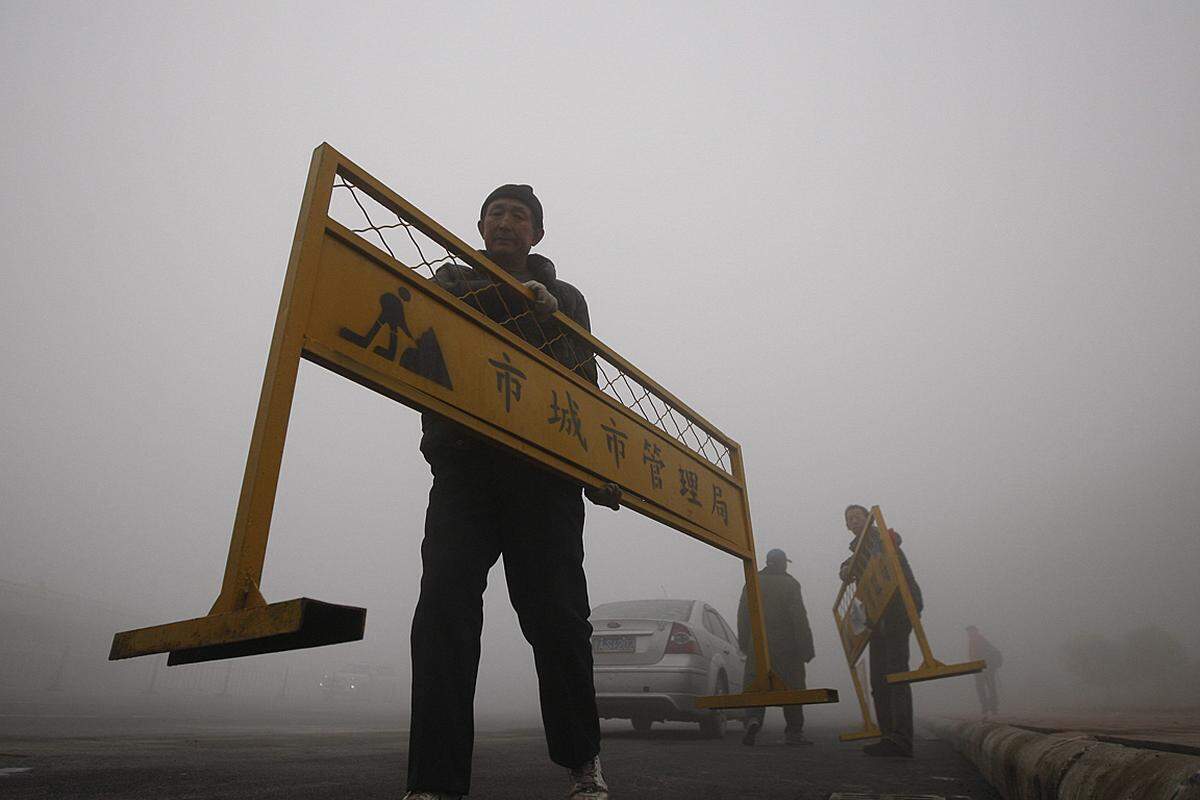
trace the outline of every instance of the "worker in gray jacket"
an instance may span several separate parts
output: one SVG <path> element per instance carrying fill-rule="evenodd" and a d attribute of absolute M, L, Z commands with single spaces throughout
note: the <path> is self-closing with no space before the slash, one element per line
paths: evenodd
<path fill-rule="evenodd" d="M 765 566 L 759 573 L 760 594 L 772 670 L 792 689 L 806 689 L 806 664 L 815 657 L 813 640 L 799 582 L 786 571 L 790 561 L 782 549 L 772 549 L 767 553 Z M 738 613 L 738 631 L 739 645 L 749 656 L 744 682 L 744 690 L 750 691 L 757 673 L 746 592 L 743 588 Z M 811 745 L 811 741 L 803 736 L 804 714 L 802 705 L 787 705 L 782 707 L 786 723 L 785 743 L 789 745 Z M 750 709 L 743 744 L 753 746 L 765 716 L 765 708 Z"/>

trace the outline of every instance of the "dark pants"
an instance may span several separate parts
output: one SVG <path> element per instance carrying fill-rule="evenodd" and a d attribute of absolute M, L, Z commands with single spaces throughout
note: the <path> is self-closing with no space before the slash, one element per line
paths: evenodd
<path fill-rule="evenodd" d="M 473 736 L 473 703 L 479 660 L 483 612 L 482 597 L 490 567 L 503 555 L 509 594 L 523 633 L 533 648 L 544 727 L 551 760 L 564 767 L 578 767 L 599 753 L 600 734 L 593 682 L 590 613 L 583 564 L 583 506 L 580 486 L 510 456 L 490 449 L 435 460 L 422 550 L 423 576 L 411 634 L 413 672 L 408 789 L 463 794 L 469 793 Z"/>
<path fill-rule="evenodd" d="M 996 670 L 987 669 L 974 675 L 975 685 L 981 708 L 981 713 L 985 715 L 998 713 L 998 697 L 996 683 Z"/>
<path fill-rule="evenodd" d="M 774 672 L 781 677 L 789 689 L 797 690 L 806 689 L 806 664 L 801 663 L 784 667 L 773 664 Z M 786 725 L 785 734 L 798 735 L 802 732 L 804 724 L 804 705 L 786 705 L 782 707 Z M 748 661 L 744 677 L 743 691 L 751 691 L 756 674 L 753 658 Z M 747 720 L 756 720 L 761 724 L 765 718 L 765 707 L 748 709 Z"/>
<path fill-rule="evenodd" d="M 881 629 L 872 635 L 869 642 L 870 678 L 874 708 L 883 739 L 891 742 L 910 754 L 913 749 L 913 716 L 911 688 L 909 684 L 888 684 L 885 676 L 892 673 L 909 671 L 909 640 L 913 629 L 901 610 L 900 615 L 889 609 L 884 615 L 885 622 Z"/>

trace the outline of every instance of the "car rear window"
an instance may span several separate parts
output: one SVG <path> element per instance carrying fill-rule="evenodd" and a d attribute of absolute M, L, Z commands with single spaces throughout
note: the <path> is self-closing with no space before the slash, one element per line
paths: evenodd
<path fill-rule="evenodd" d="M 604 604 L 595 608 L 590 616 L 594 619 L 658 619 L 678 621 L 685 621 L 689 619 L 693 601 L 665 599 L 661 600 L 651 600 L 620 602 Z"/>

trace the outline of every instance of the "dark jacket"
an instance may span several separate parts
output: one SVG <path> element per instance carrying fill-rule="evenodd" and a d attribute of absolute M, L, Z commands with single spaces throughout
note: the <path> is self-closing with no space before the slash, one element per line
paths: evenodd
<path fill-rule="evenodd" d="M 768 566 L 759 572 L 760 592 L 770 658 L 773 668 L 780 670 L 787 670 L 811 661 L 815 654 L 812 635 L 799 582 L 783 568 Z M 754 663 L 753 643 L 745 587 L 738 608 L 738 643 Z"/>
<path fill-rule="evenodd" d="M 594 384 L 597 383 L 597 368 L 592 347 L 553 319 L 538 322 L 529 309 L 529 302 L 512 287 L 496 282 L 488 275 L 469 266 L 448 263 L 437 270 L 434 277 L 441 287 Z M 559 311 L 590 332 L 590 322 L 586 300 L 579 289 L 557 278 L 553 261 L 539 254 L 530 254 L 526 264 L 534 279 L 541 282 L 559 303 Z M 463 427 L 436 414 L 425 412 L 422 416 L 422 438 L 420 448 L 427 460 L 441 453 L 476 449 L 486 445 Z"/>

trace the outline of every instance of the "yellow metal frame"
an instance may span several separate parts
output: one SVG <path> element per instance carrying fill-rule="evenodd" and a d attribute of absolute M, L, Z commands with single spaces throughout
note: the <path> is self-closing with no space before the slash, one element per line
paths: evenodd
<path fill-rule="evenodd" d="M 852 680 L 863 721 L 863 728 L 859 731 L 840 734 L 838 738 L 842 741 L 852 741 L 866 739 L 877 738 L 881 736 L 881 732 L 871 716 L 870 707 L 864 685 L 868 682 L 864 663 L 861 659 L 856 663 L 851 665 L 850 670 Z"/>
<path fill-rule="evenodd" d="M 413 408 L 434 411 L 511 450 L 586 485 L 598 487 L 613 481 L 622 487 L 625 506 L 739 558 L 743 563 L 756 661 L 767 666 L 749 693 L 700 699 L 696 705 L 709 709 L 837 701 L 836 690 L 791 691 L 771 669 L 761 609 L 758 575 L 740 447 L 685 404 L 570 319 L 556 312 L 553 319 L 604 358 L 729 450 L 728 472 L 685 448 L 595 386 L 359 236 L 328 216 L 335 182 L 341 178 L 470 265 L 529 299 L 532 293 L 489 260 L 328 145 L 324 143 L 314 151 L 282 293 L 220 591 L 207 616 L 115 634 L 110 660 L 169 651 L 172 665 L 361 639 L 365 625 L 365 609 L 329 604 L 305 598 L 268 604 L 259 587 L 300 360 L 307 359 Z M 727 510 L 721 526 L 667 496 L 655 497 L 624 468 L 600 464 L 594 454 L 571 453 L 490 413 L 478 388 L 453 394 L 429 379 L 348 347 L 331 330 L 378 299 L 380 285 L 394 287 L 414 309 L 450 332 L 450 349 L 464 336 L 518 357 L 545 382 L 577 393 L 580 400 L 647 442 L 659 443 L 672 458 L 708 482 Z"/>
<path fill-rule="evenodd" d="M 986 668 L 986 662 L 982 660 L 950 664 L 943 663 L 934 657 L 894 542 L 886 533 L 889 529 L 879 506 L 873 506 L 863 531 L 859 532 L 855 549 L 851 560 L 850 579 L 844 581 L 833 607 L 835 622 L 847 661 L 863 720 L 862 730 L 840 734 L 841 741 L 847 741 L 879 737 L 881 732 L 871 715 L 864 678 L 861 674 L 861 657 L 869 642 L 871 629 L 876 625 L 895 594 L 899 594 L 922 653 L 922 664 L 918 669 L 885 676 L 888 683 L 912 683 L 976 673 Z M 855 632 L 851 610 L 852 603 L 865 611 L 865 630 Z M 865 548 L 868 538 L 865 534 L 873 526 L 878 533 L 879 552 L 868 552 Z"/>

